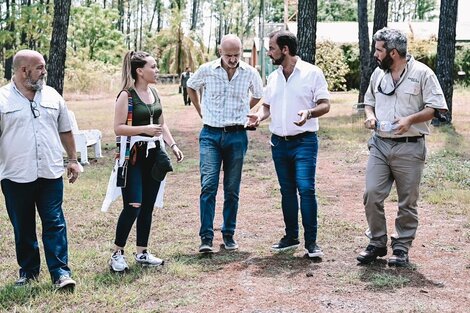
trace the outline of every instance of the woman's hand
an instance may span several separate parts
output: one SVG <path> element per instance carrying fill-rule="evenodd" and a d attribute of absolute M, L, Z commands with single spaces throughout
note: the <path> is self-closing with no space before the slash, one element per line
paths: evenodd
<path fill-rule="evenodd" d="M 159 124 L 150 124 L 145 126 L 144 127 L 144 133 L 153 137 L 157 137 L 161 135 L 162 133 L 162 126 Z"/>
<path fill-rule="evenodd" d="M 182 152 L 178 147 L 176 144 L 173 144 L 171 148 L 172 151 L 175 156 L 176 156 L 177 160 L 178 163 L 182 162 L 184 158 L 184 156 Z"/>

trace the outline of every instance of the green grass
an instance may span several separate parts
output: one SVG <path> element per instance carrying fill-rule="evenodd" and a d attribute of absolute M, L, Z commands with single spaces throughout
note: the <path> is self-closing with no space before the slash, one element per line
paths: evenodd
<path fill-rule="evenodd" d="M 411 281 L 408 278 L 401 275 L 395 275 L 388 273 L 375 273 L 377 274 L 373 274 L 370 280 L 370 283 L 373 289 L 389 289 L 402 288 Z"/>

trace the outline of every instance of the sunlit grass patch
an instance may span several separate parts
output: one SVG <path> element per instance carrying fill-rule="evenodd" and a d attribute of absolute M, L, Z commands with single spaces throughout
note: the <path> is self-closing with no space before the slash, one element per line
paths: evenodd
<path fill-rule="evenodd" d="M 410 281 L 408 278 L 401 275 L 395 275 L 390 273 L 384 272 L 386 273 L 374 273 L 370 278 L 370 283 L 372 288 L 377 289 L 391 289 L 402 288 L 407 285 Z"/>

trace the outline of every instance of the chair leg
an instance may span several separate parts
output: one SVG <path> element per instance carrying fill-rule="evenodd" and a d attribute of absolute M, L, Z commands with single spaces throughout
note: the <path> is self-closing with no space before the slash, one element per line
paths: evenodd
<path fill-rule="evenodd" d="M 96 158 L 100 158 L 102 157 L 101 146 L 101 140 L 98 140 L 96 144 L 94 146 L 95 156 Z"/>
<path fill-rule="evenodd" d="M 82 165 L 86 165 L 89 164 L 88 157 L 88 153 L 86 145 L 85 148 L 80 151 L 80 162 Z"/>

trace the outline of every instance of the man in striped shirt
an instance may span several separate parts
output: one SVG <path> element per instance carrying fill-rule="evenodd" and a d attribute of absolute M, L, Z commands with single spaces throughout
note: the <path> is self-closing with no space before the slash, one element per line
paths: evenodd
<path fill-rule="evenodd" d="M 200 167 L 201 179 L 200 212 L 201 225 L 199 234 L 201 238 L 200 253 L 209 253 L 214 252 L 212 242 L 214 237 L 213 222 L 215 214 L 215 205 L 221 167 L 222 163 L 224 175 L 223 181 L 224 189 L 223 223 L 222 232 L 224 245 L 226 250 L 236 250 L 238 245 L 233 238 L 236 226 L 240 185 L 243 162 L 248 144 L 248 139 L 245 127 L 246 117 L 250 109 L 258 103 L 262 96 L 262 80 L 256 69 L 241 60 L 242 46 L 240 39 L 236 36 L 229 34 L 222 38 L 219 49 L 220 58 L 202 65 L 191 77 L 187 83 L 187 89 L 189 96 L 204 124 L 199 136 L 200 150 Z M 201 90 L 201 97 L 197 94 Z"/>

